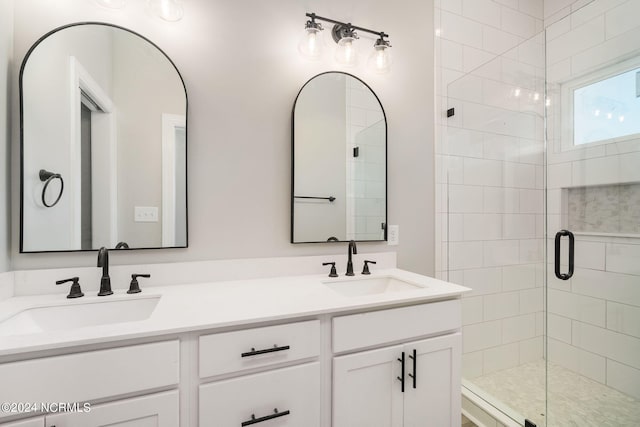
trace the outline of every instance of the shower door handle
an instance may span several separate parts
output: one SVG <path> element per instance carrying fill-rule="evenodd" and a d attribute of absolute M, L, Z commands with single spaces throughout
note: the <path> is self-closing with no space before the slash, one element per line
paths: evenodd
<path fill-rule="evenodd" d="M 567 230 L 562 230 L 557 232 L 555 238 L 555 274 L 557 278 L 563 280 L 567 280 L 572 277 L 574 270 L 574 253 L 575 239 L 573 233 Z M 560 273 L 560 252 L 561 238 L 568 235 L 569 241 L 569 258 L 568 262 L 569 268 L 567 273 Z"/>

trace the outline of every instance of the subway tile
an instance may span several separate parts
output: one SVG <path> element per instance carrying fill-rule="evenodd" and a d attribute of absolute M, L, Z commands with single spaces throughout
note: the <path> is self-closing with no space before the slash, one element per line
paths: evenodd
<path fill-rule="evenodd" d="M 454 70 L 461 71 L 463 70 L 462 55 L 462 45 L 459 43 L 444 39 L 440 39 L 440 46 L 440 63 L 441 67 Z"/>
<path fill-rule="evenodd" d="M 544 4 L 543 0 L 519 0 L 518 7 L 520 11 L 536 18 L 540 20 L 544 19 Z"/>
<path fill-rule="evenodd" d="M 640 370 L 631 367 L 612 360 L 607 360 L 607 379 L 606 384 L 611 387 L 629 395 L 636 399 L 640 399 Z"/>
<path fill-rule="evenodd" d="M 478 22 L 443 10 L 441 13 L 441 38 L 457 42 L 461 44 L 478 48 L 482 48 L 482 25 Z"/>
<path fill-rule="evenodd" d="M 529 265 L 520 265 L 506 266 L 502 268 L 502 275 L 503 279 L 502 288 L 505 291 L 513 291 L 527 289 L 536 287 L 536 266 L 534 263 Z"/>
<path fill-rule="evenodd" d="M 548 42 L 547 47 L 547 63 L 554 64 L 558 62 L 597 45 L 605 41 L 605 31 L 604 16 L 600 16 L 588 22 Z"/>
<path fill-rule="evenodd" d="M 522 364 L 540 360 L 544 357 L 544 346 L 542 337 L 535 337 L 530 339 L 519 342 L 519 354 L 520 358 L 519 363 Z"/>
<path fill-rule="evenodd" d="M 515 162 L 520 161 L 520 145 L 518 139 L 512 136 L 505 135 L 491 134 L 487 133 L 484 137 L 484 157 L 488 159 L 501 160 Z"/>
<path fill-rule="evenodd" d="M 462 315 L 463 325 L 475 324 L 483 321 L 483 296 L 478 296 L 476 297 L 470 297 L 462 299 Z"/>
<path fill-rule="evenodd" d="M 483 351 L 478 351 L 474 352 L 465 352 L 462 356 L 462 367 L 463 377 L 467 379 L 472 379 L 482 375 L 483 373 Z"/>
<path fill-rule="evenodd" d="M 519 111 L 520 98 L 514 95 L 519 88 L 522 92 L 522 89 L 516 86 L 488 79 L 483 79 L 482 84 L 483 100 L 483 104 L 513 111 Z"/>
<path fill-rule="evenodd" d="M 458 15 L 462 15 L 462 0 L 443 0 L 445 1 L 441 1 L 441 3 L 440 8 Z"/>
<path fill-rule="evenodd" d="M 592 324 L 601 327 L 605 327 L 606 315 L 606 305 L 605 300 L 553 289 L 548 289 L 547 306 L 549 312 L 563 316 L 572 319 Z"/>
<path fill-rule="evenodd" d="M 640 276 L 640 245 L 619 244 L 613 243 L 608 243 L 606 246 L 606 270 L 614 272 L 629 274 Z M 640 283 L 640 277 L 637 277 L 638 283 Z"/>
<path fill-rule="evenodd" d="M 457 214 L 451 213 L 448 217 L 448 228 L 446 236 L 448 237 L 447 240 L 451 242 L 458 242 L 464 240 L 464 216 L 468 214 Z"/>
<path fill-rule="evenodd" d="M 541 190 L 537 190 L 521 189 L 519 192 L 519 202 L 520 200 L 519 212 L 523 214 L 539 214 L 543 213 L 544 203 L 543 197 L 543 193 Z"/>
<path fill-rule="evenodd" d="M 580 322 L 573 321 L 572 334 L 573 345 L 588 351 L 601 354 L 606 357 L 615 361 L 629 365 L 640 370 L 640 338 L 633 337 Z"/>
<path fill-rule="evenodd" d="M 519 190 L 510 188 L 490 187 L 483 187 L 484 205 L 484 212 L 489 213 L 519 213 Z"/>
<path fill-rule="evenodd" d="M 447 94 L 450 98 L 475 103 L 483 103 L 482 80 L 480 77 L 468 74 L 449 85 Z"/>
<path fill-rule="evenodd" d="M 520 305 L 520 314 L 524 314 L 533 313 L 539 312 L 543 310 L 543 288 L 534 288 L 536 289 L 531 289 L 519 291 Z"/>
<path fill-rule="evenodd" d="M 495 2 L 508 7 L 512 9 L 518 9 L 518 0 L 495 0 Z"/>
<path fill-rule="evenodd" d="M 495 294 L 487 295 L 483 297 L 484 307 L 483 305 L 484 321 L 491 320 L 502 319 L 515 316 L 519 314 L 519 292 L 502 292 Z"/>
<path fill-rule="evenodd" d="M 535 238 L 535 215 L 523 214 L 506 214 L 504 217 L 504 225 L 503 234 L 505 239 L 524 239 Z"/>
<path fill-rule="evenodd" d="M 502 162 L 493 160 L 478 159 L 472 158 L 464 158 L 464 176 L 465 184 L 470 185 L 495 186 L 501 186 L 502 182 Z"/>
<path fill-rule="evenodd" d="M 491 322 L 485 322 L 473 325 L 463 326 L 463 351 L 467 353 L 494 347 L 501 344 L 501 321 L 493 321 Z"/>
<path fill-rule="evenodd" d="M 543 336 L 545 333 L 545 327 L 546 317 L 544 312 L 537 312 L 535 313 L 536 319 L 536 336 L 539 337 Z"/>
<path fill-rule="evenodd" d="M 570 345 L 552 338 L 548 338 L 547 343 L 548 349 L 547 353 L 550 361 L 601 383 L 605 383 L 606 377 L 606 358 Z"/>
<path fill-rule="evenodd" d="M 532 37 L 535 33 L 536 26 L 535 25 L 535 18 L 527 14 L 519 12 L 509 8 L 503 7 L 501 10 L 501 29 L 508 32 L 524 38 L 526 39 Z"/>
<path fill-rule="evenodd" d="M 576 267 L 582 267 L 592 269 L 601 270 L 605 270 L 605 251 L 606 243 L 586 241 L 581 240 L 579 236 L 575 243 L 575 263 Z M 640 255 L 640 250 L 637 254 Z"/>
<path fill-rule="evenodd" d="M 484 351 L 484 360 L 483 371 L 485 375 L 489 373 L 514 367 L 519 364 L 519 346 L 516 342 L 511 344 L 503 345 L 491 348 Z"/>
<path fill-rule="evenodd" d="M 499 268 L 483 268 L 479 269 L 469 269 L 464 271 L 464 286 L 470 287 L 473 291 L 466 295 L 473 295 L 473 296 L 499 293 L 501 291 L 502 277 L 502 270 Z"/>
<path fill-rule="evenodd" d="M 479 77 L 491 77 L 488 75 L 488 70 L 492 68 L 499 67 L 499 63 L 491 60 L 495 58 L 495 55 L 482 49 L 469 46 L 463 46 L 463 70 L 466 74 L 470 72 Z M 493 74 L 494 78 L 497 74 Z"/>
<path fill-rule="evenodd" d="M 576 268 L 573 276 L 571 279 L 571 286 L 573 291 L 580 294 L 636 306 L 640 306 L 640 289 L 638 276 L 628 275 L 610 272 L 580 268 Z"/>
<path fill-rule="evenodd" d="M 631 54 L 637 50 L 637 41 L 640 37 L 640 28 L 638 28 L 607 40 L 602 43 L 584 51 L 576 54 L 571 57 L 572 65 L 572 72 L 576 75 L 582 74 L 589 70 L 599 68 L 614 61 L 616 61 L 620 58 Z"/>
<path fill-rule="evenodd" d="M 482 267 L 483 261 L 483 242 L 449 242 L 449 268 L 454 269 L 468 269 Z"/>
<path fill-rule="evenodd" d="M 548 312 L 547 317 L 547 328 L 548 336 L 555 339 L 562 341 L 568 344 L 571 344 L 571 340 L 572 326 L 571 319 L 553 314 Z"/>
<path fill-rule="evenodd" d="M 637 20 L 640 15 L 640 3 L 637 1 L 620 1 L 620 6 L 613 8 L 606 12 L 605 18 L 606 38 L 609 39 L 623 34 L 629 31 L 640 27 L 640 22 Z"/>
<path fill-rule="evenodd" d="M 483 265 L 486 267 L 492 267 L 519 264 L 519 251 L 520 249 L 518 240 L 501 240 L 499 241 L 490 241 L 484 242 L 484 250 Z"/>
<path fill-rule="evenodd" d="M 480 188 L 482 187 L 461 185 L 449 185 L 449 206 L 450 212 L 459 213 L 483 213 L 483 193 Z"/>
<path fill-rule="evenodd" d="M 482 26 L 482 48 L 487 51 L 500 55 L 504 54 L 509 50 L 517 46 L 522 40 L 522 38 L 502 30 L 488 26 Z"/>
<path fill-rule="evenodd" d="M 544 0 L 543 5 L 544 18 L 546 19 L 562 10 L 563 9 L 568 7 L 576 0 Z"/>
<path fill-rule="evenodd" d="M 464 238 L 466 241 L 479 240 L 497 240 L 502 238 L 502 215 L 498 214 L 464 214 Z"/>
<path fill-rule="evenodd" d="M 508 162 L 504 162 L 504 185 L 508 187 L 521 188 L 529 188 L 531 189 L 536 188 L 536 184 L 535 165 Z"/>
<path fill-rule="evenodd" d="M 468 129 L 450 128 L 447 134 L 447 153 L 451 155 L 468 157 L 483 158 L 483 144 L 484 136 L 482 132 L 467 130 Z"/>
<path fill-rule="evenodd" d="M 502 341 L 504 344 L 531 339 L 535 337 L 535 332 L 536 322 L 535 313 L 522 316 L 510 317 L 502 320 L 502 332 L 503 336 Z"/>
<path fill-rule="evenodd" d="M 569 161 L 568 163 L 550 164 L 547 169 L 548 177 L 548 185 L 550 189 L 556 189 L 571 186 L 572 182 L 572 165 Z"/>
<path fill-rule="evenodd" d="M 607 310 L 606 311 L 606 328 L 615 331 L 640 338 L 640 307 L 608 301 L 606 303 Z"/>
<path fill-rule="evenodd" d="M 500 6 L 490 0 L 462 0 L 462 13 L 465 17 L 482 23 L 488 25 L 499 28 L 501 19 L 500 12 Z"/>
<path fill-rule="evenodd" d="M 519 241 L 519 262 L 525 264 L 536 263 L 543 262 L 543 239 L 525 239 Z"/>

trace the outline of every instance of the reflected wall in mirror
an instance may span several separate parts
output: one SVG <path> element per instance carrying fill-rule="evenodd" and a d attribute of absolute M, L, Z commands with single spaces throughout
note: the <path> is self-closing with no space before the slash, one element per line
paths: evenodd
<path fill-rule="evenodd" d="M 158 248 L 187 246 L 187 194 L 186 175 L 187 125 L 187 96 L 183 80 L 173 62 L 154 44 L 140 35 L 120 27 L 98 23 L 80 23 L 59 28 L 47 34 L 32 46 L 23 61 L 20 73 L 21 141 L 22 170 L 21 175 L 21 225 L 20 252 L 96 250 L 101 247 Z M 40 170 L 58 175 L 61 179 L 48 177 L 42 178 Z"/>
<path fill-rule="evenodd" d="M 354 76 L 340 72 L 327 72 L 314 77 L 302 87 L 294 104 L 293 113 L 292 158 L 292 220 L 291 243 L 315 243 L 331 241 L 377 241 L 386 240 L 387 209 L 386 168 L 387 128 L 385 113 L 377 95 L 363 82 Z"/>

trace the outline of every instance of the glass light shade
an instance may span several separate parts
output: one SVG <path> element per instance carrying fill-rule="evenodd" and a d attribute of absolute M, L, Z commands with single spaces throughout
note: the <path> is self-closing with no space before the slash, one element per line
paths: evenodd
<path fill-rule="evenodd" d="M 184 14 L 184 11 L 180 0 L 150 0 L 150 5 L 152 12 L 161 18 L 167 21 L 173 22 L 181 20 Z"/>
<path fill-rule="evenodd" d="M 324 44 L 323 45 L 322 31 L 318 28 L 309 27 L 304 29 L 304 32 L 298 46 L 299 52 L 306 58 L 316 60 L 322 56 Z"/>
<path fill-rule="evenodd" d="M 380 74 L 385 74 L 389 72 L 391 67 L 391 57 L 390 53 L 389 46 L 383 44 L 374 46 L 374 49 L 368 59 L 367 66 L 371 71 Z"/>
<path fill-rule="evenodd" d="M 124 8 L 126 4 L 126 0 L 95 0 L 97 4 L 101 6 L 113 9 L 120 9 Z"/>
<path fill-rule="evenodd" d="M 355 37 L 342 37 L 338 43 L 337 50 L 336 48 L 335 58 L 338 63 L 345 66 L 355 66 L 357 63 L 357 52 L 355 44 L 354 45 Z"/>

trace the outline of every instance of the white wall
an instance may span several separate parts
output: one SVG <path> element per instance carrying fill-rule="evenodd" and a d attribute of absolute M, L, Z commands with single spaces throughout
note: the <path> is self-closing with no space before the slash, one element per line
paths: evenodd
<path fill-rule="evenodd" d="M 391 74 L 379 77 L 365 71 L 365 61 L 351 72 L 370 84 L 379 96 L 387 114 L 389 127 L 389 223 L 401 225 L 401 242 L 397 249 L 399 267 L 422 273 L 433 274 L 434 173 L 433 136 L 433 2 L 366 0 L 279 1 L 191 0 L 185 3 L 185 18 L 172 25 L 146 15 L 143 1 L 128 2 L 127 10 L 119 11 L 104 10 L 87 0 L 48 1 L 44 0 L 23 0 L 15 4 L 15 56 L 19 63 L 31 44 L 52 28 L 75 21 L 98 20 L 125 26 L 148 37 L 159 45 L 174 60 L 184 76 L 189 96 L 189 249 L 183 250 L 145 251 L 112 255 L 112 263 L 142 263 L 192 260 L 323 254 L 338 254 L 343 258 L 347 248 L 342 245 L 293 245 L 289 244 L 290 216 L 290 123 L 293 101 L 299 89 L 310 77 L 323 71 L 339 69 L 331 59 L 318 63 L 305 62 L 297 53 L 297 45 L 306 19 L 303 13 L 311 11 L 371 28 L 379 28 L 390 34 L 393 46 L 394 64 Z M 13 171 L 13 262 L 16 269 L 89 265 L 95 264 L 95 253 L 77 254 L 18 254 L 19 172 Z M 389 250 L 383 243 L 360 244 L 363 253 Z M 19 164 L 17 115 L 13 118 L 15 147 L 14 164 Z M 360 46 L 373 45 L 373 40 L 361 34 Z M 15 97 L 13 111 L 18 111 L 17 87 L 13 84 Z"/>
<path fill-rule="evenodd" d="M 11 116 L 11 88 L 13 84 L 12 72 L 14 67 L 13 60 L 13 1 L 1 1 L 0 6 L 0 273 L 10 270 L 10 193 L 10 148 L 11 134 L 10 130 Z"/>

